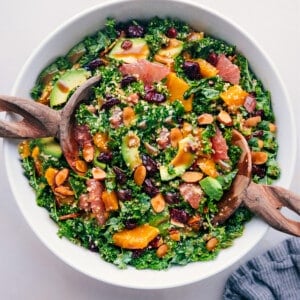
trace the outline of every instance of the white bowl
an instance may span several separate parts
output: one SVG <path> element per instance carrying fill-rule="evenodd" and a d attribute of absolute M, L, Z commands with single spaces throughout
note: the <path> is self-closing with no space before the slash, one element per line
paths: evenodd
<path fill-rule="evenodd" d="M 225 40 L 229 43 L 237 45 L 237 49 L 247 57 L 254 72 L 263 82 L 266 88 L 271 91 L 273 104 L 278 126 L 279 154 L 278 159 L 283 173 L 277 184 L 288 189 L 292 178 L 296 153 L 296 134 L 288 97 L 280 79 L 273 65 L 254 40 L 235 24 L 211 10 L 193 2 L 176 0 L 175 1 L 159 0 L 144 1 L 140 0 L 132 0 L 130 1 L 111 1 L 102 3 L 74 17 L 61 26 L 48 37 L 36 50 L 29 59 L 20 73 L 13 90 L 14 95 L 29 97 L 29 93 L 40 71 L 58 56 L 65 54 L 74 44 L 103 26 L 107 17 L 115 17 L 118 21 L 123 21 L 133 18 L 147 18 L 155 16 L 169 16 L 179 18 L 187 22 L 197 29 Z M 215 260 L 190 264 L 182 267 L 173 267 L 166 271 L 137 270 L 132 268 L 120 270 L 113 265 L 101 260 L 98 255 L 73 244 L 67 240 L 58 238 L 56 224 L 51 221 L 46 210 L 37 206 L 35 200 L 35 195 L 24 176 L 19 160 L 16 141 L 6 140 L 4 144 L 4 153 L 7 172 L 13 193 L 19 207 L 30 226 L 44 244 L 61 259 L 74 268 L 83 273 L 96 279 L 119 286 L 146 289 L 166 288 L 183 285 L 202 280 L 216 274 L 236 262 L 256 245 L 264 235 L 268 227 L 265 223 L 256 218 L 247 224 L 244 234 L 241 238 L 236 239 L 232 247 L 222 251 Z"/>

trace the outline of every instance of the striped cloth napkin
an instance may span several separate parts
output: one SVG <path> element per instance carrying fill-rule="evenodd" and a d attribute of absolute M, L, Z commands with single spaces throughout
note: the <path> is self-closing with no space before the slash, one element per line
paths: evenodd
<path fill-rule="evenodd" d="M 259 256 L 252 259 L 237 269 L 228 279 L 226 283 L 223 298 L 227 300 L 240 300 L 244 299 L 251 300 L 270 300 L 274 299 L 279 300 L 300 300 L 300 238 L 292 238 L 284 241 L 274 248 Z"/>

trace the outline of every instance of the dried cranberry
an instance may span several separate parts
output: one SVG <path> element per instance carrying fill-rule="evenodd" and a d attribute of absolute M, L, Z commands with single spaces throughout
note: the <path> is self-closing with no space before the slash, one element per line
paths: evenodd
<path fill-rule="evenodd" d="M 197 62 L 189 61 L 185 61 L 183 64 L 183 70 L 185 74 L 190 80 L 194 80 L 201 79 L 201 76 L 199 64 Z"/>
<path fill-rule="evenodd" d="M 111 161 L 113 156 L 111 152 L 104 152 L 100 153 L 97 157 L 97 159 L 99 162 L 108 163 Z"/>
<path fill-rule="evenodd" d="M 97 58 L 88 63 L 87 68 L 92 71 L 99 67 L 104 65 L 105 64 L 103 60 L 99 58 Z"/>
<path fill-rule="evenodd" d="M 120 189 L 117 193 L 118 199 L 122 201 L 127 201 L 132 199 L 132 193 L 130 189 Z"/>
<path fill-rule="evenodd" d="M 166 97 L 165 95 L 160 93 L 156 91 L 148 91 L 147 93 L 146 91 L 145 99 L 147 102 L 154 103 L 161 103 L 166 101 Z"/>
<path fill-rule="evenodd" d="M 137 258 L 141 256 L 145 251 L 145 249 L 135 249 L 137 250 L 133 250 L 132 253 L 132 258 Z"/>
<path fill-rule="evenodd" d="M 266 165 L 257 165 L 253 164 L 252 167 L 252 175 L 255 175 L 259 177 L 260 178 L 262 178 L 266 176 L 267 169 Z"/>
<path fill-rule="evenodd" d="M 159 192 L 159 190 L 154 184 L 152 180 L 148 178 L 146 178 L 143 184 L 143 189 L 147 195 L 148 194 L 151 198 L 152 197 L 156 196 Z"/>
<path fill-rule="evenodd" d="M 142 26 L 138 25 L 131 25 L 127 28 L 126 32 L 127 36 L 133 38 L 139 37 L 143 37 L 144 33 L 144 28 Z"/>
<path fill-rule="evenodd" d="M 129 219 L 125 221 L 124 224 L 127 230 L 128 229 L 133 229 L 138 226 L 137 225 L 137 224 L 135 220 L 133 219 Z"/>
<path fill-rule="evenodd" d="M 213 52 L 209 54 L 207 60 L 211 65 L 216 66 L 218 61 L 218 55 L 215 53 Z"/>
<path fill-rule="evenodd" d="M 121 45 L 121 48 L 125 50 L 127 50 L 131 48 L 133 44 L 132 41 L 128 40 L 124 40 Z"/>
<path fill-rule="evenodd" d="M 180 202 L 180 195 L 179 193 L 175 193 L 167 192 L 164 196 L 165 201 L 169 204 L 175 204 Z"/>
<path fill-rule="evenodd" d="M 109 109 L 116 105 L 120 104 L 120 100 L 117 98 L 113 97 L 108 99 L 102 104 L 101 109 L 109 110 L 107 109 Z"/>
<path fill-rule="evenodd" d="M 121 88 L 124 88 L 130 84 L 137 81 L 137 78 L 134 76 L 130 75 L 126 75 L 121 81 Z"/>
<path fill-rule="evenodd" d="M 176 38 L 177 36 L 177 32 L 176 28 L 172 27 L 170 27 L 167 31 L 166 33 L 167 37 L 172 38 Z"/>
<path fill-rule="evenodd" d="M 123 170 L 122 170 L 118 167 L 114 166 L 113 169 L 114 172 L 116 176 L 116 181 L 120 184 L 124 184 L 126 181 L 127 180 L 126 175 Z"/>
<path fill-rule="evenodd" d="M 264 134 L 264 131 L 263 130 L 259 130 L 252 133 L 252 135 L 253 137 L 262 138 Z"/>
<path fill-rule="evenodd" d="M 189 216 L 187 212 L 181 209 L 173 208 L 171 208 L 170 211 L 170 215 L 171 219 L 175 221 L 180 223 L 185 224 L 188 222 Z"/>
<path fill-rule="evenodd" d="M 260 119 L 264 119 L 265 115 L 263 110 L 255 110 L 252 114 L 251 112 L 251 116 L 259 116 L 262 118 Z"/>
<path fill-rule="evenodd" d="M 151 240 L 148 246 L 148 247 L 152 249 L 153 248 L 155 249 L 159 247 L 159 244 L 161 239 L 160 235 L 157 235 L 152 241 Z"/>
<path fill-rule="evenodd" d="M 90 241 L 89 246 L 88 244 L 88 249 L 94 252 L 98 252 L 99 250 L 98 246 L 96 245 L 94 241 Z"/>
<path fill-rule="evenodd" d="M 156 161 L 155 161 L 149 156 L 144 154 L 143 156 L 142 154 L 142 162 L 146 169 L 148 174 L 150 175 L 154 175 L 158 170 L 158 167 Z"/>

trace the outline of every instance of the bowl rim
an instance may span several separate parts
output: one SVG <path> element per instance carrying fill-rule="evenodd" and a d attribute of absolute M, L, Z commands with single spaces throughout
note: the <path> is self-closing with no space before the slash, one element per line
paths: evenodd
<path fill-rule="evenodd" d="M 200 278 L 182 278 L 180 282 L 176 281 L 166 283 L 142 285 L 138 282 L 125 283 L 117 282 L 113 279 L 108 279 L 105 275 L 100 277 L 79 267 L 74 263 L 62 255 L 55 246 L 48 242 L 48 239 L 39 232 L 31 220 L 29 220 L 25 212 L 20 205 L 18 200 L 19 196 L 17 191 L 14 187 L 13 178 L 7 158 L 5 160 L 6 172 L 15 201 L 27 223 L 42 243 L 54 253 L 57 257 L 76 270 L 88 276 L 106 283 L 129 288 L 144 289 L 156 289 L 176 287 L 193 283 L 206 279 L 224 270 L 239 260 L 255 246 L 264 236 L 269 228 L 268 225 L 255 218 L 252 222 L 258 222 L 261 229 L 257 234 L 254 244 L 245 248 L 241 251 L 239 256 L 225 262 L 218 268 L 216 272 L 212 270 L 208 272 L 207 276 Z M 271 67 L 275 77 L 280 84 L 280 88 L 288 104 L 287 107 L 288 113 L 291 119 L 291 133 L 294 138 L 293 146 L 290 150 L 290 159 L 295 162 L 297 150 L 297 140 L 294 116 L 291 109 L 290 99 L 280 76 L 276 68 L 257 41 L 252 37 L 243 29 L 237 24 L 227 17 L 204 5 L 190 0 L 152 0 L 152 2 L 172 2 L 192 6 L 205 12 L 225 22 L 234 27 L 247 39 L 254 44 L 265 60 Z M 96 10 L 100 10 L 106 7 L 113 6 L 122 3 L 142 2 L 139 0 L 106 0 L 98 4 L 92 6 L 76 14 L 62 23 L 42 40 L 29 57 L 21 69 L 17 77 L 11 93 L 15 96 L 22 80 L 33 60 L 44 47 L 51 40 L 61 31 L 70 26 L 73 22 L 90 14 Z M 295 164 L 293 164 L 293 169 L 287 174 L 285 174 L 286 182 L 286 188 L 290 187 L 295 168 Z M 3 145 L 3 151 L 4 157 L 8 157 L 10 142 L 9 140 L 4 140 Z M 203 264 L 201 261 L 195 264 Z M 124 272 L 122 269 L 117 271 Z"/>

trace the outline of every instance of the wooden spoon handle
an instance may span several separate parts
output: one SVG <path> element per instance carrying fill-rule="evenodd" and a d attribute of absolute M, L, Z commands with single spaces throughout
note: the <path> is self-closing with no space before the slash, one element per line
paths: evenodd
<path fill-rule="evenodd" d="M 28 99 L 22 99 L 22 98 L 4 95 L 0 95 L 0 111 L 12 112 L 18 115 L 19 119 L 13 118 L 9 120 L 0 120 L 0 136 L 7 138 L 34 138 L 52 136 L 57 136 L 61 116 L 59 111 L 56 111 L 44 105 Z"/>
<path fill-rule="evenodd" d="M 296 195 L 285 189 L 276 187 L 251 183 L 248 187 L 240 196 L 247 207 L 253 212 L 258 215 L 268 223 L 272 227 L 280 231 L 297 236 L 300 236 L 300 222 L 295 221 L 287 218 L 281 213 L 279 209 L 284 206 L 289 208 L 299 214 L 300 214 L 300 197 Z"/>

